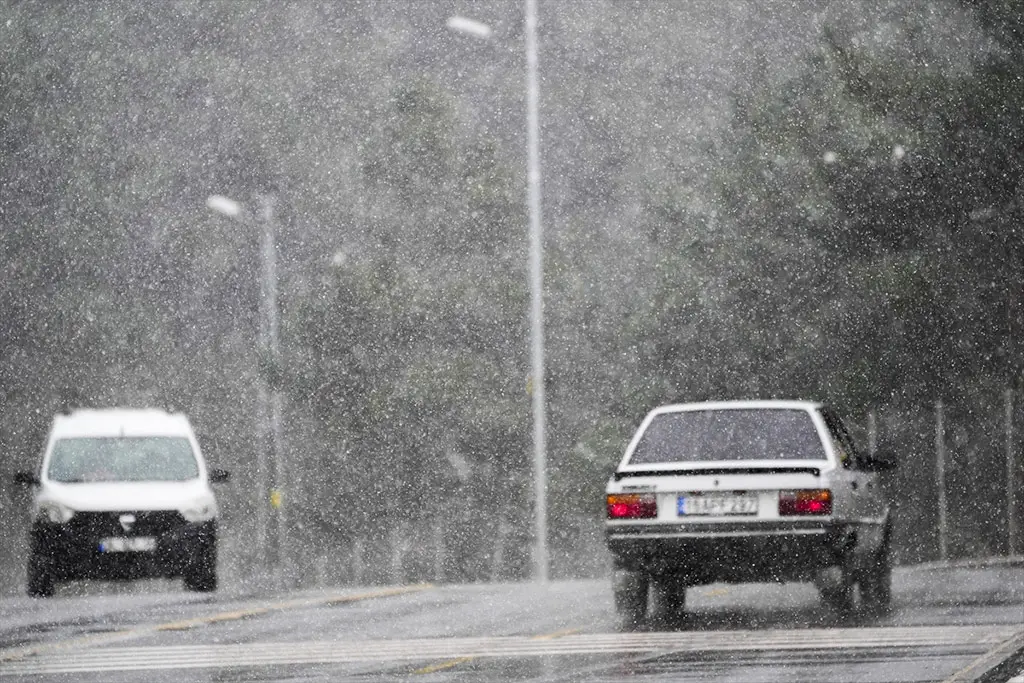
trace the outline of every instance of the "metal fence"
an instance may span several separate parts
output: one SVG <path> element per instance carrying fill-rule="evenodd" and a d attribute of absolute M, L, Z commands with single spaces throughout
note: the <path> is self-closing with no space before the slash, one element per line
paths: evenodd
<path fill-rule="evenodd" d="M 1018 436 L 1024 416 L 1021 396 L 1008 388 L 981 394 L 937 400 L 929 406 L 903 407 L 891 405 L 868 414 L 860 425 L 853 425 L 869 450 L 879 449 L 895 456 L 900 465 L 893 473 L 883 475 L 884 487 L 895 508 L 894 547 L 898 564 L 1015 555 L 1024 550 L 1021 534 L 1024 502 L 1021 473 L 1024 468 Z"/>
<path fill-rule="evenodd" d="M 1003 388 L 988 392 L 940 400 L 922 406 L 885 406 L 850 422 L 855 435 L 866 450 L 889 452 L 900 464 L 895 470 L 881 475 L 882 484 L 895 511 L 893 547 L 897 564 L 988 558 L 1024 553 L 1024 459 L 1018 434 L 1024 434 L 1024 396 Z M 374 543 L 368 540 L 355 545 L 354 555 L 331 565 L 349 567 L 347 581 L 444 580 L 455 575 L 483 580 L 522 579 L 531 539 L 523 526 L 504 519 L 496 526 L 465 531 L 460 546 L 476 535 L 474 553 L 465 547 L 455 548 L 446 535 L 456 529 L 403 526 L 394 530 L 384 542 L 383 554 L 373 562 Z M 552 577 L 595 576 L 611 567 L 604 544 L 602 517 L 580 510 L 569 519 L 554 518 L 549 533 L 552 540 Z M 453 571 L 457 557 L 477 567 L 472 571 Z"/>

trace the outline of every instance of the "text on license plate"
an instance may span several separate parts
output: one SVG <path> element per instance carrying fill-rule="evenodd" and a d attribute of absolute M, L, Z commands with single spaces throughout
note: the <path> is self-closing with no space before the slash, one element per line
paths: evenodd
<path fill-rule="evenodd" d="M 108 553 L 111 552 L 149 552 L 155 550 L 156 546 L 156 539 L 152 537 L 114 537 L 104 539 L 100 542 L 99 547 L 100 552 Z"/>
<path fill-rule="evenodd" d="M 716 516 L 739 515 L 756 515 L 758 511 L 758 497 L 753 494 L 714 494 L 687 494 L 678 496 L 677 510 L 679 515 L 699 515 Z"/>

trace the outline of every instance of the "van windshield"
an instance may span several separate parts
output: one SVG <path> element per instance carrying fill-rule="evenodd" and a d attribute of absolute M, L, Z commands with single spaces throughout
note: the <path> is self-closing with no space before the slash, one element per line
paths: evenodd
<path fill-rule="evenodd" d="M 198 464 L 188 439 L 181 437 L 91 437 L 59 439 L 54 445 L 47 472 L 48 478 L 53 481 L 67 483 L 109 481 L 128 482 L 151 481 L 184 481 L 197 478 L 199 474 Z"/>
<path fill-rule="evenodd" d="M 721 409 L 674 412 L 659 414 L 648 425 L 629 460 L 630 464 L 759 460 L 827 459 L 827 455 L 815 425 L 809 413 L 803 410 L 787 409 Z"/>

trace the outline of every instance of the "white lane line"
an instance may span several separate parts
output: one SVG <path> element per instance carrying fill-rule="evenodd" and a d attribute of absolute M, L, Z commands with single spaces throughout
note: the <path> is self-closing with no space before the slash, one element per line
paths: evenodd
<path fill-rule="evenodd" d="M 441 670 L 475 658 L 520 657 L 591 654 L 686 653 L 778 651 L 840 651 L 929 647 L 960 652 L 966 655 L 991 654 L 1024 636 L 1024 629 L 1007 627 L 895 627 L 870 629 L 810 630 L 767 632 L 695 632 L 632 634 L 572 634 L 546 639 L 526 636 L 331 642 L 327 641 L 123 648 L 116 647 L 42 654 L 29 658 L 0 663 L 0 676 L 11 674 L 154 670 L 161 669 L 234 668 L 277 665 L 349 663 L 373 661 L 441 660 Z"/>
<path fill-rule="evenodd" d="M 329 652 L 402 651 L 487 649 L 517 649 L 522 647 L 546 649 L 557 647 L 592 649 L 629 649 L 633 650 L 718 648 L 752 650 L 781 648 L 790 649 L 855 649 L 883 645 L 887 647 L 945 646 L 964 644 L 976 647 L 998 646 L 1021 631 L 1015 627 L 992 627 L 981 629 L 958 627 L 927 627 L 905 628 L 894 627 L 879 629 L 811 630 L 751 632 L 738 631 L 627 634 L 566 634 L 559 637 L 481 637 L 332 642 L 327 641 L 256 643 L 241 644 L 154 646 L 121 648 L 113 647 L 61 654 L 55 653 L 51 656 L 87 657 L 112 655 L 149 657 L 178 652 L 217 653 L 230 649 L 239 652 L 286 652 L 296 646 L 312 649 L 322 648 Z"/>

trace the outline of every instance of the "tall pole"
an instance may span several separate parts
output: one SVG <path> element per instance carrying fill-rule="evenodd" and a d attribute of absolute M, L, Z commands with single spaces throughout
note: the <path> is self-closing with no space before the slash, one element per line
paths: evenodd
<path fill-rule="evenodd" d="M 284 587 L 284 567 L 288 558 L 287 545 L 286 502 L 283 497 L 286 489 L 286 475 L 282 445 L 282 396 L 279 388 L 280 358 L 276 229 L 274 215 L 274 197 L 267 195 L 258 195 L 258 213 L 262 230 L 261 249 L 261 289 L 264 312 L 263 330 L 269 367 L 269 378 L 266 382 L 269 402 L 269 438 L 273 470 L 271 492 L 271 505 L 274 509 L 275 545 L 275 572 L 278 585 Z"/>
<path fill-rule="evenodd" d="M 868 449 L 869 455 L 874 456 L 877 451 L 877 417 L 875 411 L 873 410 L 868 413 Z"/>
<path fill-rule="evenodd" d="M 936 484 L 938 495 L 938 515 L 939 555 L 941 561 L 946 561 L 948 557 L 948 530 L 945 467 L 946 463 L 944 427 L 944 417 L 943 404 L 940 399 L 935 405 L 935 439 L 936 461 Z"/>
<path fill-rule="evenodd" d="M 541 207 L 541 177 L 539 149 L 537 7 L 537 0 L 525 0 L 525 29 L 527 76 L 526 81 L 528 164 L 528 193 L 530 240 L 530 282 L 531 302 L 530 329 L 534 462 L 535 544 L 534 556 L 536 581 L 546 583 L 548 579 L 546 460 L 546 429 L 543 310 L 543 257 Z"/>
<path fill-rule="evenodd" d="M 224 195 L 214 194 L 207 197 L 206 204 L 208 208 L 229 218 L 242 220 L 247 227 L 260 228 L 259 325 L 259 340 L 257 370 L 257 393 L 255 411 L 255 430 L 257 441 L 254 489 L 254 508 L 256 528 L 255 545 L 257 561 L 263 569 L 271 569 L 270 506 L 277 507 L 274 487 L 269 485 L 271 452 L 279 453 L 280 433 L 280 399 L 259 364 L 269 357 L 276 363 L 277 347 L 277 297 L 276 254 L 273 221 L 273 200 L 268 197 L 257 195 L 257 212 L 246 211 L 240 203 Z M 272 496 L 267 500 L 268 492 Z"/>
<path fill-rule="evenodd" d="M 1013 389 L 1006 389 L 1005 394 L 1006 448 L 1006 492 L 1008 540 L 1008 552 L 1009 556 L 1016 556 L 1017 550 L 1018 522 L 1017 518 L 1015 453 L 1013 437 L 1013 421 L 1014 393 Z"/>
<path fill-rule="evenodd" d="M 257 527 L 255 537 L 256 565 L 264 570 L 269 570 L 270 543 L 269 538 L 270 511 L 267 498 L 269 483 L 268 442 L 269 444 L 268 427 L 270 420 L 270 394 L 266 381 L 262 378 L 257 378 L 257 385 L 255 433 L 257 441 L 256 463 L 254 480 L 255 494 L 255 523 Z M 261 337 L 261 344 L 265 338 Z"/>

